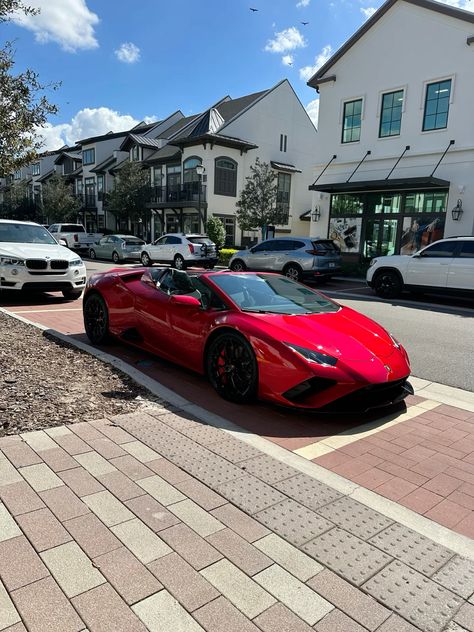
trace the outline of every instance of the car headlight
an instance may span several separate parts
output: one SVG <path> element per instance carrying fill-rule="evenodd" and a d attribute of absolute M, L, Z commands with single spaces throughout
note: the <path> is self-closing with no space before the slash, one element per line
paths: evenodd
<path fill-rule="evenodd" d="M 5 256 L 0 256 L 0 265 L 26 266 L 25 265 L 25 261 L 21 259 L 14 258 Z"/>
<path fill-rule="evenodd" d="M 336 366 L 338 359 L 332 356 L 316 351 L 302 347 L 289 343 L 285 343 L 287 346 L 307 360 L 318 364 L 323 365 Z"/>
<path fill-rule="evenodd" d="M 71 260 L 69 263 L 69 267 L 75 267 L 83 265 L 83 263 L 82 259 L 78 258 L 78 259 Z"/>
<path fill-rule="evenodd" d="M 371 260 L 369 264 L 369 267 L 371 267 L 377 263 L 377 259 L 375 258 Z"/>

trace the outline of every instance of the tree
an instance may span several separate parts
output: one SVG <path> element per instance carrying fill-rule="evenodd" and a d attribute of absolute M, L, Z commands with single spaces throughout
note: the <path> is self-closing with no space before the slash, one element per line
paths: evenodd
<path fill-rule="evenodd" d="M 226 233 L 224 225 L 221 219 L 212 216 L 207 220 L 206 227 L 206 232 L 209 237 L 216 245 L 218 249 L 224 246 L 226 237 Z"/>
<path fill-rule="evenodd" d="M 237 208 L 237 220 L 242 230 L 249 230 L 262 229 L 262 237 L 266 238 L 266 226 L 286 223 L 286 214 L 277 208 L 277 177 L 269 163 L 262 162 L 257 158 L 254 165 L 250 166 L 251 175 L 246 177 L 246 183 L 236 204 Z"/>
<path fill-rule="evenodd" d="M 145 169 L 138 162 L 126 162 L 116 178 L 113 191 L 108 195 L 107 204 L 107 209 L 118 219 L 129 219 L 135 222 L 143 218 L 146 213 L 146 207 L 145 205 L 149 198 L 150 192 L 150 176 L 149 171 Z"/>
<path fill-rule="evenodd" d="M 53 222 L 75 221 L 80 211 L 81 204 L 78 198 L 73 195 L 71 188 L 59 174 L 53 174 L 42 188 L 42 201 L 43 215 Z"/>
<path fill-rule="evenodd" d="M 28 185 L 25 180 L 19 180 L 13 182 L 4 192 L 4 196 L 2 208 L 2 217 L 25 221 L 36 221 L 39 217 L 36 207 L 31 197 Z"/>
<path fill-rule="evenodd" d="M 46 124 L 48 115 L 54 114 L 58 111 L 57 107 L 49 102 L 43 92 L 47 89 L 56 90 L 60 84 L 43 85 L 40 81 L 37 73 L 30 69 L 18 74 L 14 74 L 14 50 L 11 42 L 7 42 L 0 50 L 0 177 L 5 177 L 22 167 L 34 161 L 43 144 L 43 140 L 39 134 L 39 129 Z M 37 15 L 38 10 L 26 6 L 19 0 L 0 0 L 0 24 L 9 21 L 14 13 L 20 11 L 28 15 Z"/>

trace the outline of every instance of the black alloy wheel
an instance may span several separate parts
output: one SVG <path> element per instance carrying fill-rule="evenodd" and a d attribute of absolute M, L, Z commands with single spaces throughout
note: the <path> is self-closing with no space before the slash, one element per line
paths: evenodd
<path fill-rule="evenodd" d="M 283 274 L 288 278 L 292 280 L 297 282 L 301 281 L 302 277 L 302 269 L 296 264 L 288 264 L 283 270 Z"/>
<path fill-rule="evenodd" d="M 186 268 L 185 260 L 184 259 L 181 255 L 177 254 L 174 258 L 173 265 L 174 268 L 178 270 L 185 270 Z"/>
<path fill-rule="evenodd" d="M 62 293 L 64 298 L 68 300 L 76 300 L 80 298 L 82 294 L 82 290 L 76 290 L 71 289 L 67 290 L 63 290 Z"/>
<path fill-rule="evenodd" d="M 382 271 L 377 274 L 374 280 L 374 288 L 375 292 L 379 297 L 389 299 L 394 298 L 400 295 L 403 289 L 403 285 L 397 273 L 390 270 Z"/>
<path fill-rule="evenodd" d="M 96 254 L 94 249 L 90 249 L 89 254 L 89 258 L 93 260 L 97 259 L 96 258 Z"/>
<path fill-rule="evenodd" d="M 240 404 L 252 402 L 256 398 L 258 387 L 258 368 L 255 355 L 250 345 L 244 337 L 235 333 L 227 332 L 218 336 L 212 341 L 207 353 L 206 361 L 207 375 L 213 387 L 220 396 L 229 401 Z"/>
<path fill-rule="evenodd" d="M 83 307 L 84 324 L 86 333 L 90 341 L 94 344 L 103 344 L 107 342 L 109 338 L 109 321 L 107 305 L 102 297 L 98 294 L 94 293 L 86 297 Z"/>
<path fill-rule="evenodd" d="M 233 261 L 230 266 L 230 269 L 235 272 L 242 272 L 247 270 L 247 266 L 245 264 L 242 260 L 236 259 L 238 260 Z"/>
<path fill-rule="evenodd" d="M 112 254 L 112 261 L 116 264 L 118 264 L 120 262 L 120 258 L 117 252 L 115 250 Z"/>
<path fill-rule="evenodd" d="M 144 252 L 141 255 L 141 262 L 143 266 L 147 267 L 152 265 L 152 261 L 148 253 Z"/>

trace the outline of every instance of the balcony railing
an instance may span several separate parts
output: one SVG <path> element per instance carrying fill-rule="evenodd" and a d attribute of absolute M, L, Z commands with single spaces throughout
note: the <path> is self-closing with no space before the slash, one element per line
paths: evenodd
<path fill-rule="evenodd" d="M 178 185 L 158 186 L 154 186 L 150 187 L 150 197 L 149 202 L 152 204 L 159 204 L 163 205 L 177 203 L 183 206 L 187 203 L 194 205 L 199 203 L 203 204 L 207 201 L 206 186 L 201 185 L 197 182 L 191 182 Z"/>

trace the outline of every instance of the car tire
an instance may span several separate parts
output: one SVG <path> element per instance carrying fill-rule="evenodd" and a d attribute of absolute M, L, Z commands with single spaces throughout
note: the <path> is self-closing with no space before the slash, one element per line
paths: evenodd
<path fill-rule="evenodd" d="M 95 260 L 97 257 L 94 249 L 90 249 L 89 252 L 89 257 L 91 260 Z"/>
<path fill-rule="evenodd" d="M 85 330 L 88 337 L 91 342 L 98 345 L 106 343 L 110 339 L 109 326 L 109 318 L 108 309 L 105 301 L 99 293 L 93 293 L 86 296 L 83 306 L 83 313 Z"/>
<path fill-rule="evenodd" d="M 82 294 L 82 290 L 76 290 L 71 289 L 67 290 L 63 290 L 62 293 L 64 298 L 68 300 L 76 300 L 80 298 Z"/>
<path fill-rule="evenodd" d="M 258 366 L 254 352 L 250 344 L 242 335 L 229 331 L 216 336 L 209 345 L 205 359 L 207 376 L 212 386 L 221 397 L 229 401 L 240 404 L 249 403 L 255 400 L 258 392 Z"/>
<path fill-rule="evenodd" d="M 303 274 L 301 267 L 297 264 L 291 263 L 285 266 L 282 272 L 286 277 L 294 281 L 299 282 L 302 280 Z"/>
<path fill-rule="evenodd" d="M 229 265 L 231 271 L 238 272 L 243 272 L 247 270 L 247 266 L 242 260 L 238 259 L 237 259 L 232 262 L 230 266 Z"/>
<path fill-rule="evenodd" d="M 186 268 L 186 264 L 184 259 L 181 254 L 177 254 L 174 258 L 172 267 L 178 270 L 185 270 Z"/>
<path fill-rule="evenodd" d="M 116 264 L 120 263 L 121 261 L 121 260 L 117 252 L 115 250 L 112 254 L 112 261 Z"/>
<path fill-rule="evenodd" d="M 144 252 L 141 255 L 140 259 L 143 266 L 148 267 L 153 265 L 153 262 L 148 253 Z"/>
<path fill-rule="evenodd" d="M 398 297 L 401 293 L 403 289 L 403 283 L 397 273 L 392 270 L 383 270 L 377 273 L 373 281 L 373 285 L 376 295 L 382 298 L 390 299 Z"/>

